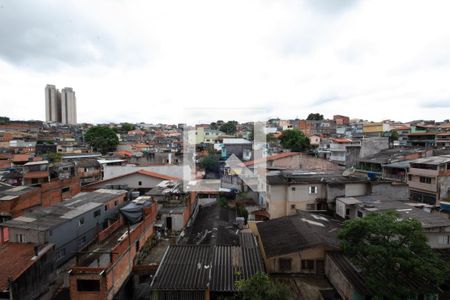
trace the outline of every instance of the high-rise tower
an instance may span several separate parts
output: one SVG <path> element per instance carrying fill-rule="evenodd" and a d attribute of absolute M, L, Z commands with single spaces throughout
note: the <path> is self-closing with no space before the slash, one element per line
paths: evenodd
<path fill-rule="evenodd" d="M 46 118 L 46 122 L 56 122 L 66 124 L 77 124 L 76 102 L 76 98 L 75 93 L 72 88 L 68 87 L 62 89 L 60 93 L 54 85 L 47 85 L 45 89 L 45 96 Z"/>
<path fill-rule="evenodd" d="M 60 94 L 59 92 L 54 85 L 47 85 L 45 88 L 45 95 L 46 117 L 46 121 L 49 122 L 61 122 L 61 107 Z"/>
<path fill-rule="evenodd" d="M 61 119 L 63 124 L 76 124 L 77 122 L 76 105 L 76 98 L 75 93 L 72 88 L 68 87 L 67 87 L 61 90 Z"/>

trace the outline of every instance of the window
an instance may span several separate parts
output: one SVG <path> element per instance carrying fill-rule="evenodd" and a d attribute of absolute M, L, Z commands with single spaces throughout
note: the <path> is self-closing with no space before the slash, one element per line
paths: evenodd
<path fill-rule="evenodd" d="M 104 210 L 107 211 L 108 209 L 108 205 L 104 205 Z"/>
<path fill-rule="evenodd" d="M 16 242 L 19 243 L 25 243 L 25 236 L 22 234 L 16 234 Z"/>
<path fill-rule="evenodd" d="M 83 217 L 79 219 L 79 226 L 83 225 L 84 223 L 84 217 Z"/>
<path fill-rule="evenodd" d="M 63 193 L 70 192 L 70 187 L 66 187 L 62 188 L 61 192 Z"/>
<path fill-rule="evenodd" d="M 57 261 L 60 260 L 65 257 L 66 251 L 65 253 L 65 248 L 63 248 L 59 249 L 56 253 L 56 259 Z"/>
<path fill-rule="evenodd" d="M 438 243 L 442 245 L 448 245 L 450 243 L 449 236 L 447 235 L 440 235 L 438 238 Z"/>
<path fill-rule="evenodd" d="M 295 203 L 294 205 L 293 203 L 291 206 L 291 209 L 295 209 L 296 207 Z"/>
<path fill-rule="evenodd" d="M 280 271 L 290 271 L 291 269 L 291 263 L 292 259 L 288 258 L 280 258 L 279 261 L 279 267 Z"/>
<path fill-rule="evenodd" d="M 99 208 L 98 210 L 95 210 L 93 216 L 94 214 L 94 218 L 100 216 L 101 212 Z"/>
<path fill-rule="evenodd" d="M 411 181 L 412 179 L 412 175 L 409 174 L 408 177 L 408 181 Z"/>
<path fill-rule="evenodd" d="M 118 201 L 116 200 L 114 203 L 115 207 L 116 206 L 118 205 Z"/>
<path fill-rule="evenodd" d="M 142 181 L 138 181 L 138 185 L 141 186 L 142 186 Z"/>
<path fill-rule="evenodd" d="M 317 186 L 310 186 L 309 189 L 309 194 L 317 194 Z"/>
<path fill-rule="evenodd" d="M 77 290 L 80 291 L 100 291 L 100 281 L 98 280 L 92 280 L 78 279 L 77 282 Z"/>
<path fill-rule="evenodd" d="M 296 188 L 294 187 L 291 188 L 292 191 L 296 191 Z"/>
<path fill-rule="evenodd" d="M 431 178 L 429 177 L 425 177 L 421 176 L 420 178 L 420 182 L 422 183 L 431 184 Z"/>
<path fill-rule="evenodd" d="M 307 204 L 306 206 L 306 210 L 315 210 L 315 204 Z"/>
<path fill-rule="evenodd" d="M 301 269 L 307 271 L 313 271 L 314 269 L 314 260 L 301 260 Z"/>

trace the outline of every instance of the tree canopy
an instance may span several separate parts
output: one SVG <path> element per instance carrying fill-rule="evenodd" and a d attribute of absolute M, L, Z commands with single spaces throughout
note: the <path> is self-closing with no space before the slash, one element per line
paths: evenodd
<path fill-rule="evenodd" d="M 301 131 L 294 129 L 292 130 L 284 130 L 279 138 L 282 146 L 285 148 L 295 152 L 300 152 L 309 149 L 310 143 L 310 142 L 309 138 L 304 135 Z"/>
<path fill-rule="evenodd" d="M 10 122 L 10 119 L 8 117 L 0 116 L 0 124 L 6 124 Z"/>
<path fill-rule="evenodd" d="M 338 234 L 344 252 L 361 271 L 364 280 L 368 288 L 378 297 L 387 296 L 391 299 L 404 299 L 422 294 L 436 293 L 438 289 L 448 278 L 449 265 L 439 258 L 428 245 L 420 222 L 412 218 L 403 218 L 398 212 L 390 211 L 388 212 L 370 214 L 363 218 L 358 218 L 346 221 Z"/>
<path fill-rule="evenodd" d="M 200 159 L 199 163 L 200 167 L 206 171 L 216 172 L 218 170 L 219 164 L 219 159 L 218 155 L 209 153 L 210 154 Z"/>
<path fill-rule="evenodd" d="M 268 275 L 264 273 L 259 272 L 251 277 L 245 280 L 237 281 L 236 285 L 240 293 L 237 299 L 248 300 L 288 300 L 293 299 L 287 287 L 281 284 L 275 282 L 270 279 Z"/>
<path fill-rule="evenodd" d="M 318 113 L 310 113 L 307 118 L 307 120 L 323 120 L 324 118 L 324 116 L 322 114 Z"/>
<path fill-rule="evenodd" d="M 84 137 L 86 142 L 92 147 L 93 147 L 95 151 L 99 151 L 104 154 L 115 149 L 119 142 L 118 138 L 115 132 L 111 128 L 104 126 L 96 126 L 89 129 L 86 133 Z"/>
<path fill-rule="evenodd" d="M 232 135 L 236 133 L 236 125 L 239 123 L 236 121 L 229 121 L 225 123 L 224 123 L 220 126 L 219 130 L 227 134 Z M 219 124 L 219 120 L 217 123 Z"/>
<path fill-rule="evenodd" d="M 124 122 L 126 123 L 122 123 L 121 125 L 121 129 L 125 132 L 131 131 L 135 129 L 135 125 L 134 125 L 130 123 Z"/>

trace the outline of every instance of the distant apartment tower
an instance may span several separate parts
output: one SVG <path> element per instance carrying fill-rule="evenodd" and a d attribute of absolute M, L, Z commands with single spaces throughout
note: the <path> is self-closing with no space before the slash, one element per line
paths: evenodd
<path fill-rule="evenodd" d="M 46 121 L 49 122 L 61 122 L 61 103 L 60 94 L 59 92 L 54 85 L 47 85 L 45 88 L 45 94 L 46 116 Z"/>
<path fill-rule="evenodd" d="M 68 87 L 67 87 L 61 90 L 61 122 L 64 124 L 76 124 L 77 122 L 76 107 L 76 100 L 75 93 L 72 88 Z"/>
<path fill-rule="evenodd" d="M 66 124 L 77 124 L 76 102 L 76 98 L 75 93 L 72 88 L 68 87 L 65 88 L 60 91 L 53 85 L 47 85 L 45 89 L 46 120 L 48 122 L 56 122 Z"/>

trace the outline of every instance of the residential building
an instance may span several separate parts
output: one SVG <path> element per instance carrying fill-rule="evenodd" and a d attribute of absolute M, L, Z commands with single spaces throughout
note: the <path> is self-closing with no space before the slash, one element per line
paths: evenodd
<path fill-rule="evenodd" d="M 45 89 L 46 122 L 52 122 L 66 124 L 77 124 L 77 120 L 76 101 L 75 93 L 72 88 L 67 87 L 63 89 L 59 92 L 54 85 L 47 85 Z"/>
<path fill-rule="evenodd" d="M 123 217 L 120 217 L 108 227 L 99 233 L 96 241 L 81 253 L 76 254 L 76 264 L 69 272 L 70 299 L 74 300 L 105 299 L 114 299 L 131 274 L 135 265 L 138 260 L 140 252 L 144 246 L 154 234 L 154 222 L 156 218 L 157 208 L 156 203 L 148 200 L 148 197 L 141 197 L 132 201 L 121 209 Z"/>
<path fill-rule="evenodd" d="M 450 149 L 450 132 L 446 132 L 444 133 L 440 133 L 436 134 L 436 146 L 439 148 L 445 148 Z"/>
<path fill-rule="evenodd" d="M 68 87 L 67 87 L 61 90 L 61 122 L 64 124 L 77 124 L 77 117 L 76 98 L 75 93 L 72 88 Z"/>
<path fill-rule="evenodd" d="M 341 197 L 336 199 L 336 215 L 344 219 L 351 219 L 359 217 L 363 217 L 370 213 L 389 211 L 396 211 L 404 218 L 413 218 L 417 220 L 421 223 L 424 233 L 427 238 L 429 246 L 434 249 L 450 249 L 450 220 L 445 214 L 441 215 L 424 211 L 431 208 L 422 204 L 423 209 L 417 208 L 421 206 L 408 202 L 407 199 L 403 199 L 395 197 L 388 197 L 377 194 L 374 195 L 349 197 Z"/>
<path fill-rule="evenodd" d="M 238 159 L 246 161 L 251 160 L 252 156 L 252 152 L 253 146 L 252 142 L 242 138 L 224 138 L 222 142 L 221 153 L 221 158 L 225 160 L 234 154 Z"/>
<path fill-rule="evenodd" d="M 345 166 L 346 165 L 346 161 L 347 147 L 350 146 L 356 145 L 360 145 L 359 141 L 354 142 L 350 139 L 342 138 L 333 138 L 329 140 L 331 141 L 329 150 L 330 152 L 330 158 L 329 156 L 330 161 L 337 163 L 337 164 Z"/>
<path fill-rule="evenodd" d="M 325 256 L 328 251 L 335 251 L 339 250 L 339 242 L 337 236 L 337 232 L 341 225 L 341 223 L 323 215 L 305 212 L 302 212 L 297 214 L 263 222 L 257 223 L 255 233 L 258 237 L 261 253 L 268 273 L 314 274 L 321 275 L 325 275 Z"/>
<path fill-rule="evenodd" d="M 435 156 L 417 159 L 418 160 L 411 161 L 408 176 L 408 182 L 410 193 L 410 199 L 415 201 L 429 204 L 439 206 L 441 201 L 450 202 L 450 155 L 443 155 L 441 156 Z"/>
<path fill-rule="evenodd" d="M 60 123 L 61 121 L 61 97 L 60 93 L 56 88 L 54 85 L 47 85 L 45 88 L 45 102 L 46 118 L 46 122 L 56 122 Z"/>
<path fill-rule="evenodd" d="M 38 208 L 21 216 L 8 221 L 1 225 L 7 228 L 10 242 L 19 243 L 32 243 L 38 245 L 44 245 L 50 243 L 55 245 L 56 265 L 61 265 L 74 256 L 75 253 L 81 250 L 95 240 L 99 231 L 107 227 L 108 219 L 113 218 L 117 214 L 120 207 L 125 203 L 126 191 L 101 189 L 94 192 L 80 193 L 72 198 L 46 208 Z"/>
<path fill-rule="evenodd" d="M 45 160 L 41 161 L 35 161 L 24 164 L 23 173 L 23 185 L 32 185 L 45 183 L 50 181 L 49 162 Z"/>
<path fill-rule="evenodd" d="M 336 125 L 347 125 L 351 122 L 350 121 L 349 117 L 340 115 L 335 115 L 334 114 L 333 119 L 336 123 Z"/>
<path fill-rule="evenodd" d="M 386 122 L 367 122 L 363 124 L 363 133 L 365 137 L 383 137 L 385 132 L 389 132 L 391 130 L 390 125 Z"/>
<path fill-rule="evenodd" d="M 83 186 L 83 190 L 88 191 L 95 190 L 101 188 L 116 188 L 139 191 L 143 194 L 158 186 L 158 184 L 165 180 L 178 180 L 179 178 L 169 176 L 153 172 L 140 169 L 137 169 L 130 173 L 125 174 L 110 178 Z"/>
<path fill-rule="evenodd" d="M 279 172 L 274 171 L 267 174 L 267 191 L 265 195 L 264 203 L 267 211 L 272 219 L 295 214 L 301 211 L 324 211 L 328 209 L 334 210 L 336 198 L 346 196 L 358 196 L 369 195 L 373 193 L 380 193 L 388 196 L 393 195 L 401 196 L 407 198 L 408 190 L 408 186 L 395 184 L 389 181 L 372 181 L 365 177 L 352 175 L 344 176 L 334 172 L 300 171 L 285 171 Z"/>
<path fill-rule="evenodd" d="M 41 246 L 37 246 L 31 243 L 8 243 L 0 244 L 0 299 L 31 299 L 29 300 L 39 299 L 48 289 L 50 284 L 56 280 L 56 267 L 54 257 L 54 244 L 49 244 Z"/>

